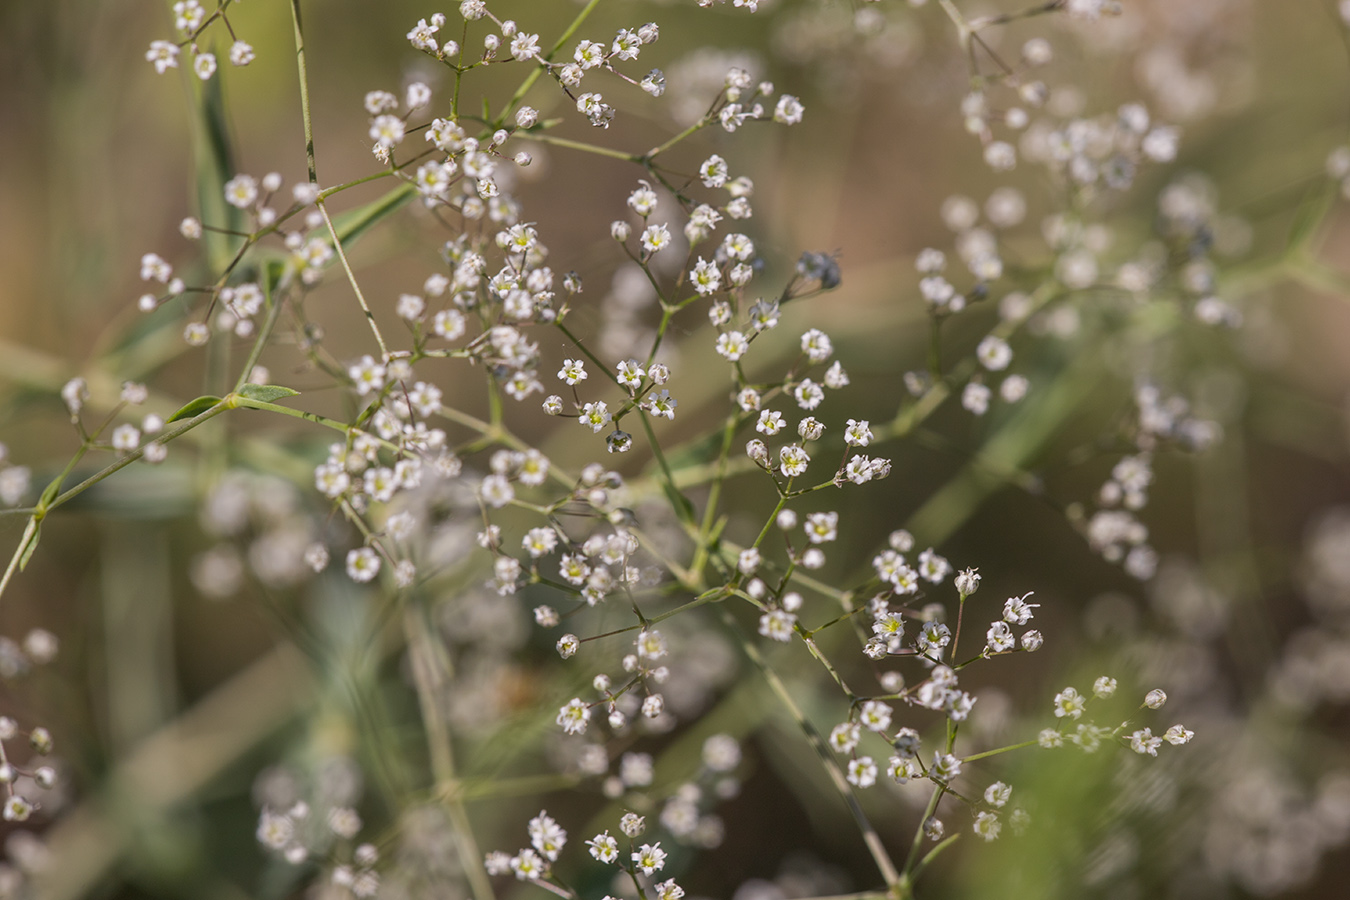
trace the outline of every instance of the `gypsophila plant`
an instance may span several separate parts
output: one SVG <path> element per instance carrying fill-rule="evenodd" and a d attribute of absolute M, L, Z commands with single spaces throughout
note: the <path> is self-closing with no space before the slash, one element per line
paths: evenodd
<path fill-rule="evenodd" d="M 142 497 L 131 516 L 161 516 L 152 484 L 177 485 L 192 593 L 263 619 L 271 648 L 180 720 L 150 729 L 176 696 L 130 700 L 157 672 L 137 633 L 137 596 L 168 596 L 116 552 L 102 558 L 109 682 L 108 738 L 122 755 L 106 766 L 58 758 L 41 706 L 0 717 L 0 771 L 7 823 L 44 817 L 54 836 L 46 869 L 19 838 L 0 872 L 0 896 L 97 894 L 113 862 L 67 867 L 105 831 L 169 839 L 147 824 L 191 807 L 243 769 L 252 790 L 219 820 L 256 838 L 219 895 L 414 898 L 776 896 L 906 898 L 1001 884 L 1029 897 L 1158 891 L 1203 854 L 1207 883 L 1273 894 L 1312 879 L 1320 859 L 1350 840 L 1350 777 L 1333 751 L 1285 766 L 1240 709 L 1312 729 L 1319 703 L 1345 703 L 1350 525 L 1336 512 L 1309 537 L 1301 566 L 1316 620 L 1277 650 L 1253 610 L 1268 565 L 1252 551 L 1230 483 L 1203 474 L 1244 432 L 1234 366 L 1268 289 L 1291 281 L 1350 296 L 1350 283 L 1318 255 L 1338 195 L 1350 196 L 1350 149 L 1336 145 L 1296 192 L 1237 215 L 1187 162 L 1185 137 L 1220 106 L 1220 84 L 1189 58 L 1222 41 L 1137 48 L 1182 15 L 1105 0 L 978 4 L 955 0 L 701 0 L 695 4 L 465 0 L 403 20 L 393 7 L 356 7 L 361 28 L 398 44 L 398 59 L 328 61 L 320 10 L 291 0 L 284 30 L 238 2 L 183 0 L 143 54 L 159 104 L 186 86 L 196 139 L 196 205 L 173 201 L 176 233 L 123 263 L 142 283 L 95 363 L 57 367 L 42 402 L 59 411 L 67 463 L 0 453 L 0 502 L 22 527 L 0 593 L 22 590 L 58 508 L 117 509 L 119 482 Z M 894 104 L 866 98 L 869 78 L 926 67 L 931 140 L 960 164 L 922 174 L 940 187 L 889 216 L 882 242 L 902 266 L 851 262 L 884 225 L 814 208 L 866 154 L 835 135 L 846 126 L 887 146 L 909 127 Z M 297 127 L 238 153 L 230 125 L 239 67 L 297 93 Z M 56 659 L 58 622 L 0 642 L 6 682 Z M 1170 520 L 1188 467 L 1197 474 L 1198 564 L 1177 561 Z M 984 500 L 1006 487 L 1035 510 L 981 531 Z M 1140 85 L 1088 81 L 1106 53 L 1135 63 Z M 1221 654 L 1262 674 L 1222 689 Z M 58 817 L 72 797 L 125 811 Z M 894 170 L 848 192 L 890 192 Z M 167 598 L 148 631 L 173 634 Z M 1077 591 L 1104 595 L 1075 623 Z M 1122 594 L 1151 597 L 1148 623 Z M 136 859 L 138 837 L 108 844 Z M 759 49 L 728 50 L 722 32 Z"/>

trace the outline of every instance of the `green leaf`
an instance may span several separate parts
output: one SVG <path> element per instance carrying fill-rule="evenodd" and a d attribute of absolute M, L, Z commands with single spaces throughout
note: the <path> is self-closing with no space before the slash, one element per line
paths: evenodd
<path fill-rule="evenodd" d="M 1295 252 L 1304 248 L 1315 238 L 1338 194 L 1320 181 L 1307 191 L 1295 211 L 1286 248 L 1287 252 Z"/>
<path fill-rule="evenodd" d="M 237 173 L 220 78 L 204 81 L 197 80 L 197 139 L 194 143 L 195 181 L 198 188 L 199 215 L 204 221 L 222 224 L 237 230 L 245 228 L 241 211 L 227 204 L 224 199 L 223 185 Z M 239 238 L 214 231 L 204 234 L 203 242 L 213 269 L 224 268 L 233 254 Z"/>
<path fill-rule="evenodd" d="M 334 229 L 339 239 L 345 247 L 361 235 L 387 217 L 400 209 L 416 195 L 416 191 L 410 184 L 404 184 L 372 202 L 334 217 Z"/>
<path fill-rule="evenodd" d="M 272 402 L 285 397 L 297 396 L 299 392 L 284 386 L 272 385 L 262 385 L 247 383 L 237 393 L 244 398 L 267 402 Z"/>
<path fill-rule="evenodd" d="M 61 485 L 63 481 L 63 477 L 58 477 L 47 485 L 40 497 L 37 508 L 45 510 L 54 499 L 59 495 Z"/>
<path fill-rule="evenodd" d="M 221 398 L 209 395 L 204 395 L 189 402 L 167 419 L 166 424 L 185 419 L 192 418 L 206 411 L 221 402 Z"/>
<path fill-rule="evenodd" d="M 18 566 L 20 571 L 24 571 L 30 559 L 36 549 L 40 539 L 40 526 L 36 519 L 31 519 L 24 535 L 22 548 Z"/>
<path fill-rule="evenodd" d="M 681 520 L 690 523 L 696 523 L 696 516 L 695 509 L 691 501 L 676 488 L 662 478 L 661 484 L 665 493 Z"/>

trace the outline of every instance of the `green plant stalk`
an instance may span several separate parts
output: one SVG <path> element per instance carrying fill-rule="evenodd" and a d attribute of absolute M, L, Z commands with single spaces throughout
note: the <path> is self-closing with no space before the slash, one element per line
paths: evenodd
<path fill-rule="evenodd" d="M 723 608 L 722 617 L 729 631 L 738 637 L 743 650 L 751 661 L 760 671 L 774 693 L 795 721 L 820 759 L 838 793 L 844 801 L 863 835 L 864 841 L 888 888 L 894 892 L 903 881 L 878 834 L 868 818 L 839 768 L 822 736 L 800 709 L 777 673 L 767 664 L 754 642 L 745 637 L 728 610 Z"/>

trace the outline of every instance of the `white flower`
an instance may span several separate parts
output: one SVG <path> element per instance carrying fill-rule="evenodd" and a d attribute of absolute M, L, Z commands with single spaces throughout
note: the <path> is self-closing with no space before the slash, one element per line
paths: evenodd
<path fill-rule="evenodd" d="M 815 512 L 807 515 L 804 529 L 809 542 L 816 544 L 834 541 L 837 537 L 838 514 L 834 512 Z"/>
<path fill-rule="evenodd" d="M 578 698 L 574 698 L 561 707 L 555 722 L 568 734 L 579 734 L 584 732 L 591 716 L 591 712 L 585 703 Z"/>
<path fill-rule="evenodd" d="M 606 831 L 586 842 L 590 853 L 596 860 L 605 863 L 613 863 L 618 859 L 619 849 L 617 840 Z"/>
<path fill-rule="evenodd" d="M 1093 693 L 1096 698 L 1103 699 L 1111 697 L 1115 692 L 1117 688 L 1117 679 L 1107 676 L 1101 676 L 1095 680 L 1093 687 Z"/>
<path fill-rule="evenodd" d="M 655 254 L 670 244 L 671 236 L 669 229 L 665 224 L 654 224 L 646 227 L 641 235 L 641 244 L 645 252 L 649 254 Z"/>
<path fill-rule="evenodd" d="M 385 384 L 386 370 L 384 366 L 376 362 L 372 356 L 366 355 L 348 368 L 348 373 L 353 382 L 358 395 L 363 396 L 373 391 L 379 391 Z"/>
<path fill-rule="evenodd" d="M 588 377 L 583 360 L 565 359 L 557 375 L 558 379 L 569 385 L 576 385 Z"/>
<path fill-rule="evenodd" d="M 774 111 L 774 121 L 784 124 L 791 125 L 801 122 L 804 111 L 804 107 L 797 97 L 789 94 L 784 94 L 779 98 Z"/>
<path fill-rule="evenodd" d="M 810 461 L 810 457 L 800 445 L 792 444 L 782 448 L 779 455 L 780 465 L 780 470 L 784 476 L 790 478 L 798 476 L 804 473 Z"/>
<path fill-rule="evenodd" d="M 829 358 L 833 351 L 831 342 L 828 336 L 818 329 L 810 329 L 801 336 L 801 348 L 811 361 L 817 363 L 822 362 Z"/>
<path fill-rule="evenodd" d="M 690 279 L 695 291 L 699 294 L 705 296 L 715 292 L 720 288 L 721 277 L 716 263 L 706 260 L 700 256 L 696 261 L 694 268 L 690 271 Z"/>
<path fill-rule="evenodd" d="M 1012 352 L 1006 341 L 990 334 L 982 340 L 975 351 L 980 364 L 990 371 L 1000 371 L 1006 368 L 1012 359 Z"/>
<path fill-rule="evenodd" d="M 1080 718 L 1085 707 L 1086 699 L 1072 687 L 1067 687 L 1060 692 L 1056 694 L 1054 699 L 1055 711 L 1055 716 L 1059 718 L 1068 717 L 1074 719 Z"/>
<path fill-rule="evenodd" d="M 363 547 L 349 551 L 346 558 L 346 570 L 349 577 L 354 581 L 362 583 L 371 581 L 379 572 L 381 565 L 381 560 L 377 553 L 370 547 Z"/>
<path fill-rule="evenodd" d="M 873 437 L 868 420 L 848 419 L 845 434 L 845 441 L 848 445 L 864 447 L 869 445 Z"/>
<path fill-rule="evenodd" d="M 871 756 L 862 756 L 850 761 L 847 767 L 847 780 L 856 787 L 865 788 L 872 786 L 875 782 L 878 769 Z"/>
<path fill-rule="evenodd" d="M 585 403 L 579 421 L 585 426 L 590 427 L 593 433 L 599 433 L 612 418 L 604 401 L 598 401 L 591 403 Z"/>
<path fill-rule="evenodd" d="M 789 612 L 779 609 L 774 609 L 761 615 L 759 622 L 759 634 L 776 641 L 785 642 L 790 641 L 796 620 L 796 616 Z"/>
<path fill-rule="evenodd" d="M 993 841 L 998 837 L 1001 829 L 1001 823 L 997 815 L 991 812 L 984 811 L 977 814 L 974 824 L 973 829 L 976 834 L 986 841 Z"/>
<path fill-rule="evenodd" d="M 1174 745 L 1182 745 L 1188 743 L 1194 736 L 1194 732 L 1187 729 L 1180 724 L 1176 724 L 1167 729 L 1163 736 L 1165 740 Z"/>
<path fill-rule="evenodd" d="M 714 153 L 699 166 L 699 175 L 705 187 L 714 188 L 721 187 L 726 184 L 729 174 L 726 160 Z"/>
<path fill-rule="evenodd" d="M 964 387 L 961 399 L 962 406 L 970 412 L 978 416 L 983 415 L 987 412 L 992 393 L 991 389 L 982 383 L 970 382 Z"/>
<path fill-rule="evenodd" d="M 861 709 L 859 717 L 861 724 L 869 730 L 879 733 L 884 732 L 890 725 L 892 717 L 892 708 L 881 701 L 871 700 L 865 702 Z"/>
<path fill-rule="evenodd" d="M 1130 746 L 1136 753 L 1157 756 L 1157 751 L 1163 742 L 1163 738 L 1154 736 L 1148 727 L 1130 734 Z"/>
<path fill-rule="evenodd" d="M 217 68 L 217 60 L 214 54 L 208 53 L 200 53 L 193 59 L 193 69 L 198 78 L 204 81 L 210 79 L 214 74 Z"/>
<path fill-rule="evenodd" d="M 841 754 L 851 753 L 857 745 L 860 738 L 860 729 L 856 724 L 845 722 L 834 727 L 829 736 L 827 742 L 832 749 Z"/>
<path fill-rule="evenodd" d="M 668 390 L 664 389 L 658 393 L 649 395 L 642 405 L 655 416 L 663 417 L 673 421 L 675 408 L 678 404 L 677 400 L 671 397 Z"/>
<path fill-rule="evenodd" d="M 246 174 L 239 174 L 225 183 L 224 188 L 224 197 L 228 204 L 240 209 L 246 209 L 253 205 L 258 196 L 258 187 L 256 179 Z"/>
<path fill-rule="evenodd" d="M 510 51 L 514 59 L 518 61 L 526 61 L 539 56 L 539 35 L 519 33 L 511 40 Z"/>
<path fill-rule="evenodd" d="M 742 358 L 748 348 L 748 342 L 745 335 L 738 331 L 731 331 L 719 335 L 716 342 L 716 349 L 719 355 L 731 362 L 735 362 Z"/>
<path fill-rule="evenodd" d="M 145 55 L 146 60 L 153 63 L 158 74 L 162 74 L 169 69 L 178 67 L 179 48 L 171 42 L 160 40 L 151 42 L 150 48 Z"/>
<path fill-rule="evenodd" d="M 633 864 L 647 876 L 663 868 L 666 857 L 666 852 L 660 849 L 660 842 L 654 844 L 643 844 L 638 850 L 633 852 L 631 857 Z"/>

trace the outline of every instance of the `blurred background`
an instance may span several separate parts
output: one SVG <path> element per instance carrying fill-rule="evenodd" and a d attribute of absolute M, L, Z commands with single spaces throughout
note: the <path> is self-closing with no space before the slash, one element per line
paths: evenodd
<path fill-rule="evenodd" d="M 990 53 L 1014 62 L 1029 38 L 1050 42 L 1045 117 L 1099 116 L 1135 101 L 1182 133 L 1176 161 L 1141 170 L 1129 190 L 1097 198 L 1081 217 L 1102 227 L 1096 252 L 1104 277 L 1167 242 L 1160 197 L 1178 183 L 1209 213 L 1204 238 L 1219 297 L 1241 314 L 1241 327 L 1221 331 L 1196 320 L 1184 290 L 1166 282 L 1140 300 L 1087 291 L 1045 312 L 1011 342 L 1031 395 L 975 418 L 954 399 L 902 441 L 876 449 L 895 461 L 889 480 L 817 503 L 845 514 L 847 531 L 820 578 L 856 584 L 894 527 L 983 574 L 980 602 L 1035 591 L 1046 650 L 975 670 L 962 685 L 981 696 L 969 730 L 981 748 L 1033 738 L 1061 686 L 1117 676 L 1122 716 L 1153 686 L 1172 696 L 1154 731 L 1181 720 L 1199 736 L 1159 761 L 1121 752 L 1023 751 L 995 770 L 1028 805 L 1033 831 L 986 846 L 968 835 L 925 874 L 920 897 L 1335 897 L 1350 870 L 1350 428 L 1350 254 L 1341 188 L 1326 162 L 1350 129 L 1350 55 L 1337 3 L 1123 0 L 1123 15 L 1092 21 L 1047 14 L 981 32 Z M 15 897 L 302 897 L 314 872 L 271 859 L 254 837 L 261 806 L 309 796 L 359 808 L 390 869 L 382 896 L 468 896 L 445 805 L 426 792 L 424 737 L 402 628 L 389 609 L 333 572 L 310 578 L 295 563 L 327 512 L 311 485 L 330 436 L 257 414 L 233 414 L 174 444 L 161 467 L 130 466 L 59 511 L 0 604 L 0 707 L 24 726 L 51 729 L 60 779 L 29 823 L 0 826 L 7 857 L 0 888 Z M 802 125 L 706 131 L 671 154 L 687 172 L 714 151 L 756 183 L 750 232 L 765 259 L 764 284 L 783 284 L 802 250 L 838 253 L 843 286 L 790 309 L 762 365 L 767 379 L 805 327 L 825 328 L 854 381 L 827 418 L 889 420 L 907 397 L 902 375 L 928 366 L 930 327 L 913 261 L 925 246 L 954 253 L 943 204 L 1017 187 L 1027 214 L 998 234 L 1007 269 L 988 299 L 942 327 L 944 359 L 965 359 L 997 320 L 1000 296 L 1034 288 L 1054 265 L 1042 221 L 1065 205 L 1064 187 L 1031 160 L 996 174 L 961 121 L 970 67 L 939 4 L 762 1 L 760 12 L 624 0 L 602 3 L 580 37 L 658 20 L 663 32 L 641 61 L 666 71 L 669 93 L 657 101 L 615 80 L 605 94 L 621 113 L 599 137 L 548 84 L 527 97 L 566 137 L 642 152 L 698 117 L 729 65 L 743 65 L 806 104 Z M 192 282 L 208 277 L 197 247 L 178 235 L 179 220 L 198 213 L 202 85 L 181 69 L 159 77 L 143 56 L 151 40 L 173 36 L 171 4 L 56 1 L 0 4 L 0 425 L 9 465 L 32 470 L 27 505 L 79 447 L 58 392 L 73 375 L 89 381 L 91 416 L 107 413 L 123 380 L 146 382 L 159 414 L 232 384 L 247 345 L 189 352 L 180 338 L 188 306 L 137 313 L 140 255 L 157 251 Z M 670 622 L 689 685 L 677 731 L 633 743 L 656 759 L 657 788 L 688 778 L 703 738 L 723 731 L 745 741 L 738 793 L 717 804 L 725 836 L 716 848 L 679 851 L 680 881 L 692 895 L 750 900 L 843 894 L 879 884 L 873 864 L 808 747 L 728 640 Z M 474 598 L 462 584 L 426 601 L 456 674 L 443 697 L 466 776 L 484 789 L 464 802 L 482 849 L 514 850 L 541 805 L 570 828 L 577 852 L 563 867 L 586 898 L 613 891 L 579 850 L 619 809 L 546 737 L 559 670 L 551 639 L 530 623 L 531 599 Z M 640 330 L 647 298 L 607 234 L 642 171 L 558 146 L 530 145 L 535 160 L 513 187 L 560 271 L 583 276 L 574 324 L 618 358 Z M 426 79 L 440 100 L 447 85 L 403 37 L 431 8 L 418 2 L 331 0 L 304 6 L 319 182 L 328 186 L 374 173 L 362 97 Z M 307 178 L 288 4 L 253 0 L 230 13 L 258 60 L 219 74 L 235 171 Z M 1158 570 L 1143 582 L 1097 554 L 1083 534 L 1102 484 L 1130 446 L 1137 388 L 1147 381 L 1224 435 L 1201 453 L 1160 446 L 1143 511 Z M 419 289 L 447 235 L 412 206 L 352 250 L 365 292 L 391 332 L 395 297 Z M 675 445 L 717 427 L 727 403 L 701 314 L 678 323 Z M 331 274 L 306 303 L 332 357 L 346 361 L 372 348 L 347 284 Z M 350 416 L 351 401 L 283 340 L 261 362 L 313 412 Z M 865 803 L 891 851 L 903 858 L 927 793 L 873 791 Z M 846 713 L 836 693 L 786 647 L 777 658 L 806 713 L 825 731 Z M 549 45 L 580 4 L 489 0 Z M 588 460 L 528 403 L 509 412 L 512 427 L 569 466 Z M 729 487 L 730 536 L 751 539 L 772 497 L 746 478 Z M 449 403 L 472 412 L 485 406 L 476 374 L 446 365 L 435 373 Z M 505 65 L 469 82 L 500 105 L 520 76 Z M 36 627 L 55 635 L 61 652 L 45 666 L 19 644 Z M 956 2 L 968 19 L 1021 9 L 1020 2 Z M 336 208 L 353 208 L 388 189 L 379 183 L 340 194 Z M 0 517 L 6 550 L 18 544 L 25 517 Z M 854 659 L 850 635 L 829 633 L 822 649 Z M 498 878 L 499 897 L 538 892 Z M 636 452 L 621 470 L 638 477 L 650 461 Z M 444 538 L 471 546 L 473 525 Z"/>

